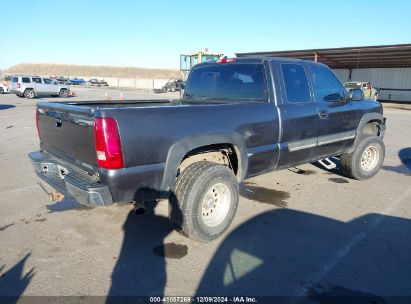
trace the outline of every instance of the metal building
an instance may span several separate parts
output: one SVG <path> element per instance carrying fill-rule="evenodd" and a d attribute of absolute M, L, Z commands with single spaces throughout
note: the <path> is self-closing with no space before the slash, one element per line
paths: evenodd
<path fill-rule="evenodd" d="M 390 101 L 411 102 L 411 44 L 402 44 L 398 45 L 392 45 L 338 48 L 283 51 L 240 53 L 235 54 L 239 57 L 250 56 L 264 56 L 287 57 L 321 62 L 331 67 L 342 82 L 352 81 L 371 82 L 373 86 L 379 90 L 379 100 L 386 101 Z"/>

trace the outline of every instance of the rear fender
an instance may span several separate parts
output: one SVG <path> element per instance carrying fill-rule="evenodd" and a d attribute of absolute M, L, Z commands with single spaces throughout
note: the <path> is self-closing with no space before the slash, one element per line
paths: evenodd
<path fill-rule="evenodd" d="M 215 134 L 208 134 L 185 138 L 172 145 L 168 153 L 164 174 L 161 186 L 161 190 L 165 191 L 169 191 L 174 185 L 179 166 L 186 154 L 194 149 L 203 147 L 205 146 L 221 144 L 229 144 L 235 147 L 238 159 L 241 166 L 241 181 L 245 178 L 248 166 L 247 151 L 245 144 L 241 136 L 237 133 L 219 133 Z"/>

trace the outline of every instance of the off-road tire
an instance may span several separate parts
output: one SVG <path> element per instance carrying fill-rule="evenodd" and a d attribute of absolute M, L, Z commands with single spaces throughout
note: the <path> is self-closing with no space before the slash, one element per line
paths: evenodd
<path fill-rule="evenodd" d="M 231 223 L 235 215 L 237 209 L 239 197 L 239 187 L 235 176 L 232 170 L 225 166 L 205 161 L 201 161 L 191 165 L 183 171 L 181 175 L 177 178 L 173 193 L 169 200 L 169 218 L 174 228 L 182 234 L 197 241 L 207 242 L 217 238 L 225 232 Z M 214 186 L 223 184 L 227 191 L 226 197 L 229 197 L 228 210 L 219 224 L 215 226 L 209 226 L 204 219 L 204 215 L 203 204 L 207 194 Z"/>
<path fill-rule="evenodd" d="M 369 135 L 362 135 L 354 151 L 351 153 L 342 154 L 340 158 L 342 170 L 343 175 L 353 179 L 362 180 L 370 178 L 376 174 L 379 170 L 383 162 L 385 155 L 385 146 L 381 138 L 377 136 Z M 372 166 L 366 170 L 363 164 L 363 157 L 367 158 L 364 151 L 370 151 L 370 150 L 377 154 L 377 159 L 374 161 Z"/>
<path fill-rule="evenodd" d="M 33 99 L 35 97 L 35 93 L 33 89 L 26 89 L 24 93 L 24 97 L 29 99 Z"/>

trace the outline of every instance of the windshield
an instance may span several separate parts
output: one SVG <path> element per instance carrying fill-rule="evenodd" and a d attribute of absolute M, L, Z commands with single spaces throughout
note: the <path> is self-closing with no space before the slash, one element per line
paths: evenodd
<path fill-rule="evenodd" d="M 197 67 L 192 70 L 188 79 L 184 97 L 190 99 L 212 99 L 235 100 L 268 100 L 268 93 L 262 64 L 214 64 Z"/>

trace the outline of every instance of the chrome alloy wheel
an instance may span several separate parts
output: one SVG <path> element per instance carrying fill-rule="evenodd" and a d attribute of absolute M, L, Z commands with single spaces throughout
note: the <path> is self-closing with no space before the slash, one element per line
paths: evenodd
<path fill-rule="evenodd" d="M 215 227 L 222 223 L 226 217 L 230 209 L 231 203 L 231 192 L 228 186 L 222 183 L 218 183 L 209 188 L 209 189 L 204 197 L 202 204 L 202 218 L 205 224 L 210 227 Z"/>
<path fill-rule="evenodd" d="M 369 146 L 363 153 L 361 159 L 361 168 L 365 171 L 370 171 L 374 169 L 377 165 L 380 157 L 378 149 L 374 146 Z"/>

